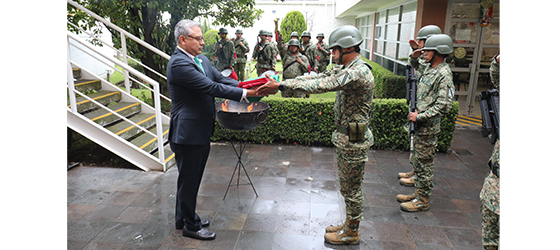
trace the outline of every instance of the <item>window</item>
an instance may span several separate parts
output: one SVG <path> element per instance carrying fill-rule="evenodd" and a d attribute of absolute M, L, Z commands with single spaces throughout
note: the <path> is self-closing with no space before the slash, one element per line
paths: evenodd
<path fill-rule="evenodd" d="M 373 15 L 369 14 L 371 15 L 364 16 L 357 19 L 357 27 L 358 29 L 361 33 L 364 40 L 360 46 L 360 53 L 365 57 L 369 59 L 372 52 L 371 42 L 372 38 L 372 31 Z"/>
<path fill-rule="evenodd" d="M 401 69 L 407 64 L 408 56 L 412 51 L 411 50 L 408 41 L 415 38 L 414 36 L 417 2 L 412 2 L 385 9 L 375 13 L 375 24 L 374 29 L 375 31 L 373 45 L 373 56 L 372 61 L 379 63 L 396 74 L 400 74 L 402 71 Z"/>

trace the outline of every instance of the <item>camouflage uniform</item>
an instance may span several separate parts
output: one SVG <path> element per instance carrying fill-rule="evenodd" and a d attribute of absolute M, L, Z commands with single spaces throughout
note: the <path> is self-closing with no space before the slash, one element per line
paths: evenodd
<path fill-rule="evenodd" d="M 316 66 L 315 61 L 317 61 L 310 58 L 310 53 L 309 53 L 312 47 L 314 47 L 314 45 L 311 41 L 306 45 L 304 45 L 302 41 L 301 44 L 301 54 L 305 55 L 309 60 L 311 68 L 314 69 Z"/>
<path fill-rule="evenodd" d="M 252 56 L 253 59 L 257 59 L 256 70 L 257 68 L 257 75 L 261 75 L 260 74 L 267 70 L 274 70 L 275 62 L 275 55 L 276 51 L 271 43 L 268 42 L 264 43 L 260 42 L 255 45 L 255 47 Z"/>
<path fill-rule="evenodd" d="M 480 194 L 482 221 L 482 243 L 485 249 L 498 249 L 499 245 L 499 225 L 500 209 L 499 205 L 500 195 L 499 189 L 500 185 L 499 173 L 500 159 L 499 152 L 500 144 L 500 140 L 498 139 L 495 144 L 492 154 L 488 162 L 488 164 L 491 170 L 486 177 Z M 490 75 L 495 88 L 499 89 L 499 65 L 494 57 L 490 67 Z M 496 170 L 492 171 L 493 167 Z"/>
<path fill-rule="evenodd" d="M 225 39 L 225 41 L 220 40 L 216 42 L 215 46 L 215 50 L 213 54 L 214 57 L 218 58 L 218 61 L 215 67 L 218 71 L 220 71 L 226 68 L 233 67 L 235 63 L 234 58 L 234 46 L 232 41 L 228 39 Z M 221 44 L 221 49 L 220 47 Z"/>
<path fill-rule="evenodd" d="M 296 56 L 292 55 L 287 49 L 282 51 L 283 55 L 282 54 L 283 71 L 282 76 L 283 74 L 283 80 L 292 79 L 297 78 L 295 77 L 302 76 L 306 72 L 308 72 L 309 64 L 307 57 L 298 52 Z M 296 91 L 287 89 L 281 92 L 282 97 L 287 97 L 304 98 L 306 94 L 300 91 Z M 298 57 L 302 59 L 303 64 L 298 63 L 296 60 Z"/>
<path fill-rule="evenodd" d="M 308 93 L 320 93 L 336 91 L 336 99 L 334 105 L 335 124 L 344 126 L 356 122 L 369 124 L 371 110 L 374 91 L 374 80 L 370 70 L 372 66 L 362 61 L 358 55 L 345 66 L 337 65 L 321 74 L 308 76 L 302 76 L 284 81 L 284 89 L 298 90 Z M 363 221 L 364 196 L 362 186 L 365 164 L 368 160 L 368 149 L 375 143 L 371 130 L 367 129 L 364 135 L 364 141 L 350 142 L 348 135 L 335 130 L 332 135 L 332 141 L 336 148 L 340 189 L 341 193 L 345 200 L 347 217 L 350 220 Z"/>
<path fill-rule="evenodd" d="M 319 43 L 309 48 L 307 53 L 309 54 L 309 59 L 314 61 L 315 62 L 313 70 L 317 71 L 319 73 L 324 72 L 329 64 L 330 52 L 327 48 L 329 48 L 327 44 L 323 42 L 321 45 L 321 49 L 318 48 Z"/>
<path fill-rule="evenodd" d="M 247 41 L 243 38 L 239 39 L 237 39 L 233 40 L 234 47 L 235 51 L 235 63 L 234 70 L 237 74 L 238 78 L 238 81 L 243 81 L 246 79 L 245 74 L 245 70 L 247 58 L 246 54 L 249 52 L 249 45 Z M 241 41 L 242 45 L 239 44 Z"/>
<path fill-rule="evenodd" d="M 431 197 L 433 186 L 433 171 L 437 142 L 437 134 L 440 130 L 440 125 L 441 117 L 447 112 L 451 105 L 454 94 L 454 88 L 452 80 L 452 74 L 448 64 L 444 61 L 440 63 L 434 68 L 428 64 L 420 63 L 418 58 L 409 57 L 409 63 L 416 69 L 418 81 L 417 86 L 417 108 L 418 114 L 416 118 L 417 129 L 415 133 L 412 150 L 409 159 L 413 167 L 415 174 L 415 186 L 420 196 L 427 198 Z"/>
<path fill-rule="evenodd" d="M 499 243 L 499 218 L 500 210 L 499 201 L 500 197 L 499 192 L 499 185 L 500 181 L 499 176 L 490 171 L 486 177 L 480 195 L 481 203 L 482 225 L 482 243 L 485 249 L 498 249 Z M 500 141 L 497 140 L 491 157 L 488 162 L 489 167 L 499 167 L 500 161 L 499 153 Z"/>
<path fill-rule="evenodd" d="M 495 56 L 492 61 L 490 67 L 490 77 L 493 84 L 495 88 L 499 90 L 499 65 L 496 60 L 496 56 Z"/>

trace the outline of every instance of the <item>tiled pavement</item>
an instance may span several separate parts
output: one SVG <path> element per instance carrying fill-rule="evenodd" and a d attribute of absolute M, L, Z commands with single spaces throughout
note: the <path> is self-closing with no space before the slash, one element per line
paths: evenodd
<path fill-rule="evenodd" d="M 67 249 L 331 249 L 481 249 L 480 202 L 478 196 L 488 169 L 486 165 L 493 146 L 476 130 L 456 130 L 451 153 L 438 153 L 435 162 L 435 185 L 429 211 L 414 213 L 402 212 L 394 196 L 400 193 L 410 193 L 414 188 L 399 186 L 397 172 L 409 171 L 408 152 L 370 150 L 363 187 L 366 197 L 364 220 L 361 224 L 361 244 L 354 246 L 335 246 L 324 243 L 324 228 L 330 224 L 341 222 L 345 213 L 343 200 L 338 191 L 337 171 L 334 148 L 281 145 L 264 145 L 250 144 L 245 148 L 246 167 L 258 194 L 257 199 L 250 185 L 232 186 L 226 198 L 222 200 L 237 160 L 230 143 L 213 144 L 199 194 L 197 209 L 200 216 L 211 221 L 209 229 L 218 233 L 214 241 L 200 241 L 184 237 L 173 226 L 177 171 L 175 167 L 165 173 L 126 169 L 80 166 L 67 171 Z"/>

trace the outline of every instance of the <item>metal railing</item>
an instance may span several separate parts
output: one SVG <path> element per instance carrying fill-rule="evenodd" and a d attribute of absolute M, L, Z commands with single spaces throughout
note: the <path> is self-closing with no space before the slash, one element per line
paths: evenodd
<path fill-rule="evenodd" d="M 74 80 L 72 71 L 72 67 L 70 63 L 70 45 L 71 47 L 70 39 L 74 40 L 91 51 L 98 51 L 94 46 L 87 42 L 83 42 L 78 36 L 67 30 L 68 48 L 67 52 L 68 54 L 67 59 L 68 57 L 67 69 L 68 73 L 67 77 L 70 101 L 70 110 L 77 115 L 82 115 L 77 112 L 77 105 L 75 95 L 78 94 L 112 113 L 114 115 L 130 123 L 153 136 L 157 138 L 157 143 L 159 158 L 159 162 L 165 166 L 165 161 L 164 146 L 163 133 L 160 94 L 159 87 L 159 83 L 126 64 L 110 56 L 108 56 L 102 53 L 96 53 L 95 57 L 100 56 L 119 66 L 153 87 L 154 95 L 154 109 L 156 121 L 156 134 L 152 133 L 117 113 L 109 109 L 90 98 L 77 91 L 74 86 Z M 93 56 L 92 52 L 88 54 Z M 116 88 L 120 90 L 121 89 L 115 86 Z"/>

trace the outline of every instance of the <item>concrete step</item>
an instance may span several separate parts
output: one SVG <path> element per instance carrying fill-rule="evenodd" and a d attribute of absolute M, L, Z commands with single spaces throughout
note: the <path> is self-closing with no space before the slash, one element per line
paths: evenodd
<path fill-rule="evenodd" d="M 119 117 L 102 108 L 85 114 L 84 116 L 97 123 L 102 126 L 105 126 L 116 122 L 120 120 Z M 108 108 L 125 117 L 129 117 L 140 112 L 141 111 L 141 107 L 140 103 L 118 102 L 120 103 L 114 103 L 109 105 Z"/>
<path fill-rule="evenodd" d="M 74 68 L 72 69 L 73 73 L 73 77 L 76 79 L 80 79 L 82 77 L 81 68 Z"/>
<path fill-rule="evenodd" d="M 131 141 L 130 142 L 147 152 L 150 152 L 156 148 L 157 148 L 157 138 L 150 135 L 146 133 L 144 133 Z M 167 141 L 169 132 L 169 125 L 164 125 L 162 127 L 163 129 L 163 133 L 164 143 Z M 156 128 L 155 126 L 149 130 L 151 132 L 155 134 L 156 134 Z"/>
<path fill-rule="evenodd" d="M 97 90 L 96 91 L 101 89 L 101 81 L 99 80 L 78 80 L 74 82 L 74 85 L 75 89 L 83 93 L 86 92 L 93 90 Z"/>
<path fill-rule="evenodd" d="M 141 129 L 133 125 L 126 121 L 122 121 L 107 127 L 106 128 L 110 131 L 123 138 L 127 140 L 133 137 L 142 131 Z M 156 124 L 155 114 L 141 113 L 128 118 L 136 124 L 144 128 L 149 128 Z"/>
<path fill-rule="evenodd" d="M 93 93 L 87 95 L 87 96 L 104 105 L 109 105 L 110 103 L 117 102 L 121 100 L 121 93 L 117 91 L 100 91 Z M 96 104 L 87 99 L 80 96 L 76 98 L 77 107 L 78 113 L 82 113 L 98 108 Z M 67 102 L 67 107 L 70 107 L 70 101 Z"/>
<path fill-rule="evenodd" d="M 174 153 L 171 149 L 169 144 L 164 147 L 165 161 L 165 165 L 166 165 L 165 169 L 167 169 L 167 170 L 172 167 L 176 163 L 174 155 Z M 153 154 L 155 157 L 159 159 L 159 152 L 156 150 Z"/>

